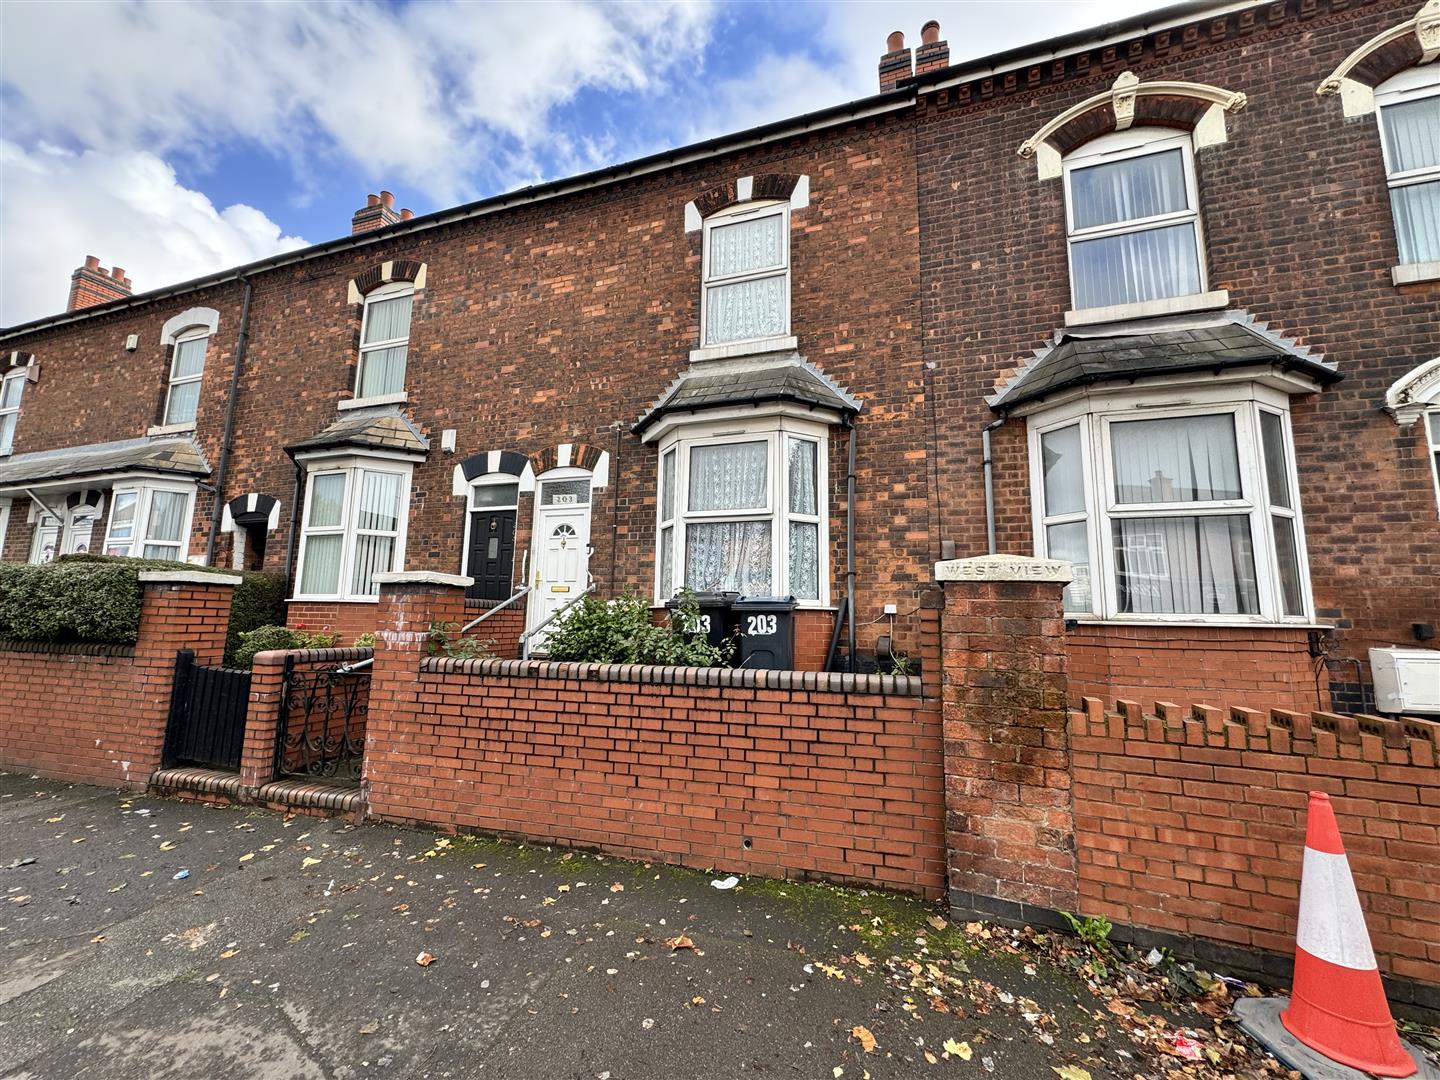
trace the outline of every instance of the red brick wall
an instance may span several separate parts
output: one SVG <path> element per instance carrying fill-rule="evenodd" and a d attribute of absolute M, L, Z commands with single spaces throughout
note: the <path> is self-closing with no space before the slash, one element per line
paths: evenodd
<path fill-rule="evenodd" d="M 377 621 L 377 606 L 374 602 L 290 601 L 286 608 L 286 625 L 314 632 L 336 633 L 340 635 L 337 647 L 351 646 L 358 635 L 375 632 L 379 627 Z"/>
<path fill-rule="evenodd" d="M 138 643 L 131 650 L 112 646 L 48 646 L 30 643 L 0 643 L 0 698 L 6 709 L 5 723 L 0 725 L 0 768 L 25 769 L 60 780 L 142 789 L 160 765 L 177 649 L 193 649 L 200 664 L 218 664 L 222 658 L 232 589 L 229 584 L 147 583 L 144 587 Z"/>
<path fill-rule="evenodd" d="M 1074 703 L 1087 696 L 1108 700 L 1125 699 L 1152 700 L 1158 697 L 1182 704 L 1241 699 L 1253 708 L 1311 709 L 1329 707 L 1328 675 L 1322 672 L 1317 683 L 1316 660 L 1309 655 L 1306 629 L 1258 627 L 1239 628 L 1178 626 L 1168 627 L 1085 624 L 1066 632 L 1070 701 Z"/>
<path fill-rule="evenodd" d="M 1440 778 L 1435 747 L 1440 726 L 1430 722 L 1198 707 L 1191 711 L 1160 707 L 1152 715 L 1127 702 L 1114 714 L 1093 698 L 1070 716 L 1074 778 L 1075 840 L 1080 872 L 1080 910 L 1085 914 L 1282 954 L 1293 952 L 1308 790 L 1331 794 L 1381 971 L 1411 980 L 1440 984 Z"/>
<path fill-rule="evenodd" d="M 775 876 L 818 876 L 938 895 L 944 880 L 939 720 L 934 704 L 905 692 L 910 681 L 859 677 L 856 693 L 840 692 L 841 677 L 810 676 L 824 690 L 764 689 L 782 674 L 654 668 L 616 668 L 531 662 L 426 660 L 421 666 L 414 710 L 389 711 L 373 703 L 365 782 L 372 814 L 392 821 L 420 821 L 596 848 L 635 857 Z M 731 685 L 682 685 L 702 679 Z"/>

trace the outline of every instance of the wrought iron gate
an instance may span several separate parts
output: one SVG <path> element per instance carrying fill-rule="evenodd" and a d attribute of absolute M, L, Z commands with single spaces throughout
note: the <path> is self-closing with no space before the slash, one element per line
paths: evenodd
<path fill-rule="evenodd" d="M 193 650 L 181 649 L 177 653 L 164 755 L 166 767 L 180 764 L 203 765 L 228 770 L 238 770 L 243 746 L 251 676 L 250 671 L 195 664 Z"/>
<path fill-rule="evenodd" d="M 277 737 L 275 773 L 341 783 L 359 782 L 362 770 L 370 675 L 368 671 L 352 671 L 343 666 L 318 670 L 295 671 L 293 656 L 286 659 Z"/>

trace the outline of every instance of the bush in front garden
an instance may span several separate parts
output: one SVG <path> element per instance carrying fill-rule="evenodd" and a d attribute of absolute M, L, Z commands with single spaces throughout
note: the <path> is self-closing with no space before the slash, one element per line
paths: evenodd
<path fill-rule="evenodd" d="M 546 637 L 545 646 L 549 660 L 570 662 L 625 663 L 713 667 L 728 665 L 734 646 L 711 647 L 703 633 L 684 633 L 676 626 L 699 626 L 699 610 L 693 592 L 682 592 L 679 605 L 660 626 L 653 622 L 650 604 L 632 592 L 609 602 L 589 594 L 566 615 L 562 616 L 559 626 Z"/>
<path fill-rule="evenodd" d="M 35 566 L 24 564 L 0 564 L 0 638 L 61 643 L 80 642 L 132 644 L 137 640 L 141 602 L 141 589 L 136 568 L 122 564 L 119 560 L 108 560 L 102 563 L 71 561 Z"/>
<path fill-rule="evenodd" d="M 233 657 L 226 661 L 229 666 L 249 668 L 253 665 L 254 657 L 260 652 L 277 650 L 330 648 L 336 646 L 340 635 L 333 633 L 314 632 L 277 625 L 268 625 L 241 632 L 238 636 L 239 642 Z"/>

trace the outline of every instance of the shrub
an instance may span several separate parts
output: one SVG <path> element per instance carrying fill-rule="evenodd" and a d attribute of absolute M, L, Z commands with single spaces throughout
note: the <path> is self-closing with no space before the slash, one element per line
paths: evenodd
<path fill-rule="evenodd" d="M 376 645 L 377 635 L 373 632 L 366 632 L 357 635 L 353 643 L 354 647 L 372 648 Z"/>
<path fill-rule="evenodd" d="M 492 648 L 496 642 L 492 639 L 483 639 L 458 635 L 459 622 L 431 622 L 429 629 L 428 654 L 432 656 L 442 656 L 458 659 L 486 659 L 495 658 Z"/>
<path fill-rule="evenodd" d="M 661 625 L 654 623 L 649 604 L 633 592 L 608 601 L 589 594 L 561 620 L 559 626 L 545 640 L 550 660 L 579 662 L 656 664 L 690 666 L 725 666 L 733 653 L 733 643 L 718 647 L 710 645 L 702 632 L 686 633 L 678 627 L 700 625 L 698 604 L 692 591 L 680 594 L 680 604 Z"/>
<path fill-rule="evenodd" d="M 103 564 L 65 562 L 38 566 L 22 564 L 0 564 L 0 638 L 53 642 L 92 642 L 130 644 L 137 640 L 140 615 L 141 590 L 136 569 L 111 562 Z"/>
<path fill-rule="evenodd" d="M 332 633 L 314 632 L 277 625 L 266 625 L 238 634 L 239 644 L 230 663 L 235 667 L 248 668 L 252 666 L 255 656 L 261 652 L 274 650 L 330 648 L 337 644 L 340 635 Z"/>

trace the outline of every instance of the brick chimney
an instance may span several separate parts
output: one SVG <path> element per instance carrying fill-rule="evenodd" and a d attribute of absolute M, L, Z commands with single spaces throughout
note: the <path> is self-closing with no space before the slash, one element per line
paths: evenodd
<path fill-rule="evenodd" d="M 395 198 L 390 191 L 381 191 L 379 195 L 371 194 L 367 195 L 367 204 L 352 215 L 352 235 L 360 234 L 391 225 L 402 220 L 409 220 L 414 214 L 408 209 L 397 211 L 394 206 Z"/>
<path fill-rule="evenodd" d="M 889 35 L 887 41 L 887 51 L 881 58 L 879 64 L 879 87 L 882 92 L 893 89 L 901 81 L 909 78 L 913 75 L 911 50 L 905 47 L 905 41 L 903 32 L 896 30 Z"/>
<path fill-rule="evenodd" d="M 915 75 L 920 76 L 949 66 L 949 56 L 948 43 L 940 38 L 940 26 L 937 20 L 930 20 L 921 28 L 922 44 L 915 52 Z"/>
<path fill-rule="evenodd" d="M 86 256 L 84 265 L 72 273 L 71 284 L 66 311 L 76 311 L 130 296 L 132 292 L 132 282 L 118 266 L 108 270 L 100 266 L 98 257 Z"/>

